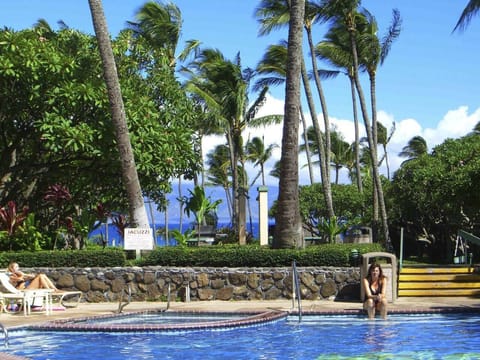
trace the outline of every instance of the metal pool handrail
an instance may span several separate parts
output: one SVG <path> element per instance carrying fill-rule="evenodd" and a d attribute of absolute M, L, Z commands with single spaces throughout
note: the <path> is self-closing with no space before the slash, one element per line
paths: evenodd
<path fill-rule="evenodd" d="M 293 260 L 292 265 L 292 309 L 294 309 L 295 305 L 295 298 L 297 298 L 299 321 L 303 320 L 302 319 L 302 315 L 301 296 L 301 291 L 300 287 L 298 271 L 296 266 L 296 262 L 297 261 Z"/>
<path fill-rule="evenodd" d="M 8 346 L 9 339 L 8 332 L 7 328 L 2 324 L 0 322 L 0 331 L 3 332 L 4 336 L 4 347 L 7 348 Z"/>

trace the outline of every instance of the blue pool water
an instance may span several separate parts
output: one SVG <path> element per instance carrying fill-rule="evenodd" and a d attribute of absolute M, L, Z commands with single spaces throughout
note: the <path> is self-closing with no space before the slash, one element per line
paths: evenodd
<path fill-rule="evenodd" d="M 143 359 L 279 359 L 460 359 L 480 359 L 480 314 L 443 314 L 397 315 L 393 314 L 386 321 L 378 319 L 370 322 L 363 316 L 316 316 L 304 315 L 300 323 L 297 317 L 291 317 L 271 323 L 257 326 L 219 330 L 212 330 L 154 333 L 116 333 L 44 332 L 23 330 L 10 332 L 10 345 L 6 352 L 35 359 L 100 359 L 104 360 Z"/>
<path fill-rule="evenodd" d="M 163 312 L 161 313 L 148 313 L 125 316 L 114 316 L 110 318 L 105 318 L 97 319 L 93 318 L 82 321 L 77 321 L 74 323 L 97 324 L 104 324 L 108 325 L 123 324 L 154 324 L 178 324 L 198 322 L 209 322 L 227 320 L 235 320 L 245 318 L 245 314 L 225 313 L 214 314 L 212 313 L 183 313 L 179 314 L 172 312 Z"/>

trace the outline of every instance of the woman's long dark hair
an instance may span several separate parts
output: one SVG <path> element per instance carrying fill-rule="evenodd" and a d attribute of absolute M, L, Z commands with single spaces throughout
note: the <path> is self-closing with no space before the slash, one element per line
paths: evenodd
<path fill-rule="evenodd" d="M 379 284 L 382 285 L 383 285 L 383 281 L 385 278 L 382 267 L 377 263 L 372 263 L 369 268 L 368 271 L 366 278 L 367 278 L 369 283 L 371 283 L 372 279 L 371 277 L 371 273 L 375 268 L 379 268 L 380 273 L 379 276 Z"/>

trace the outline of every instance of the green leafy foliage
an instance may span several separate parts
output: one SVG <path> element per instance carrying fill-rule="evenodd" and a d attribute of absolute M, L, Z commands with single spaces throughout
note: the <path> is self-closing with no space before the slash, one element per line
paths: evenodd
<path fill-rule="evenodd" d="M 125 212 L 126 202 L 124 187 L 121 181 L 119 155 L 115 140 L 106 91 L 95 37 L 70 29 L 52 30 L 49 26 L 38 26 L 32 29 L 17 31 L 0 29 L 0 85 L 2 141 L 0 145 L 0 176 L 3 180 L 0 196 L 0 205 L 12 199 L 20 206 L 28 205 L 48 237 L 52 238 L 60 224 L 52 221 L 54 207 L 52 202 L 44 202 L 44 196 L 51 184 L 62 184 L 71 194 L 70 207 L 61 210 L 60 220 L 70 216 L 77 221 L 74 209 L 88 209 L 102 201 L 108 208 Z M 199 169 L 199 158 L 193 145 L 195 141 L 193 126 L 196 114 L 190 100 L 185 93 L 171 68 L 160 66 L 161 61 L 151 56 L 149 45 L 128 31 L 122 31 L 113 42 L 131 139 L 144 195 L 148 196 L 159 204 L 165 199 L 165 192 L 170 191 L 170 179 Z"/>
<path fill-rule="evenodd" d="M 218 206 L 223 200 L 216 200 L 212 202 L 205 194 L 205 192 L 203 188 L 199 186 L 195 186 L 193 190 L 189 190 L 191 196 L 184 200 L 185 204 L 185 208 L 184 210 L 188 217 L 193 212 L 197 224 L 203 224 L 206 214 L 211 212 L 215 212 Z"/>
<path fill-rule="evenodd" d="M 265 267 L 290 266 L 293 260 L 296 260 L 299 266 L 350 266 L 350 254 L 352 249 L 357 249 L 360 255 L 365 253 L 384 250 L 380 244 L 323 244 L 325 245 L 311 246 L 303 250 L 293 249 L 272 249 L 253 245 L 243 246 L 235 245 L 200 247 L 164 247 L 156 249 L 138 263 L 143 266 L 198 266 L 221 267 Z"/>
<path fill-rule="evenodd" d="M 436 146 L 430 154 L 425 154 L 405 162 L 395 174 L 388 194 L 391 211 L 392 227 L 396 228 L 405 227 L 407 249 L 416 249 L 415 242 L 418 236 L 425 231 L 432 236 L 434 240 L 430 249 L 431 255 L 438 261 L 450 261 L 453 254 L 452 241 L 456 236 L 458 230 L 462 229 L 477 234 L 479 230 L 480 216 L 478 183 L 480 178 L 480 138 L 477 134 L 473 133 L 459 139 L 448 139 L 440 145 Z M 411 252 L 405 255 L 413 255 Z"/>
<path fill-rule="evenodd" d="M 84 250 L 62 251 L 46 251 L 24 252 L 0 252 L 0 267 L 7 267 L 11 261 L 17 262 L 26 268 L 31 267 L 76 267 L 80 268 L 87 267 L 108 267 L 125 266 L 126 260 L 125 254 L 122 249 L 112 248 L 102 250 Z"/>
<path fill-rule="evenodd" d="M 346 224 L 339 223 L 338 217 L 334 216 L 328 219 L 322 219 L 317 226 L 321 234 L 327 237 L 329 243 L 336 243 L 336 236 L 346 231 L 348 227 Z"/>

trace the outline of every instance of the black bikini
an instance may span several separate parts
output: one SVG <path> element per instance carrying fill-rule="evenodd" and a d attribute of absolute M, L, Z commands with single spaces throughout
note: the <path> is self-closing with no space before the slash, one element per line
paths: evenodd
<path fill-rule="evenodd" d="M 372 289 L 371 284 L 369 284 L 370 291 L 372 295 L 373 296 L 374 296 L 378 295 L 382 293 L 382 285 L 381 283 L 377 284 L 379 285 L 377 289 L 375 290 Z M 380 301 L 378 300 L 374 300 L 375 304 L 376 304 Z"/>

